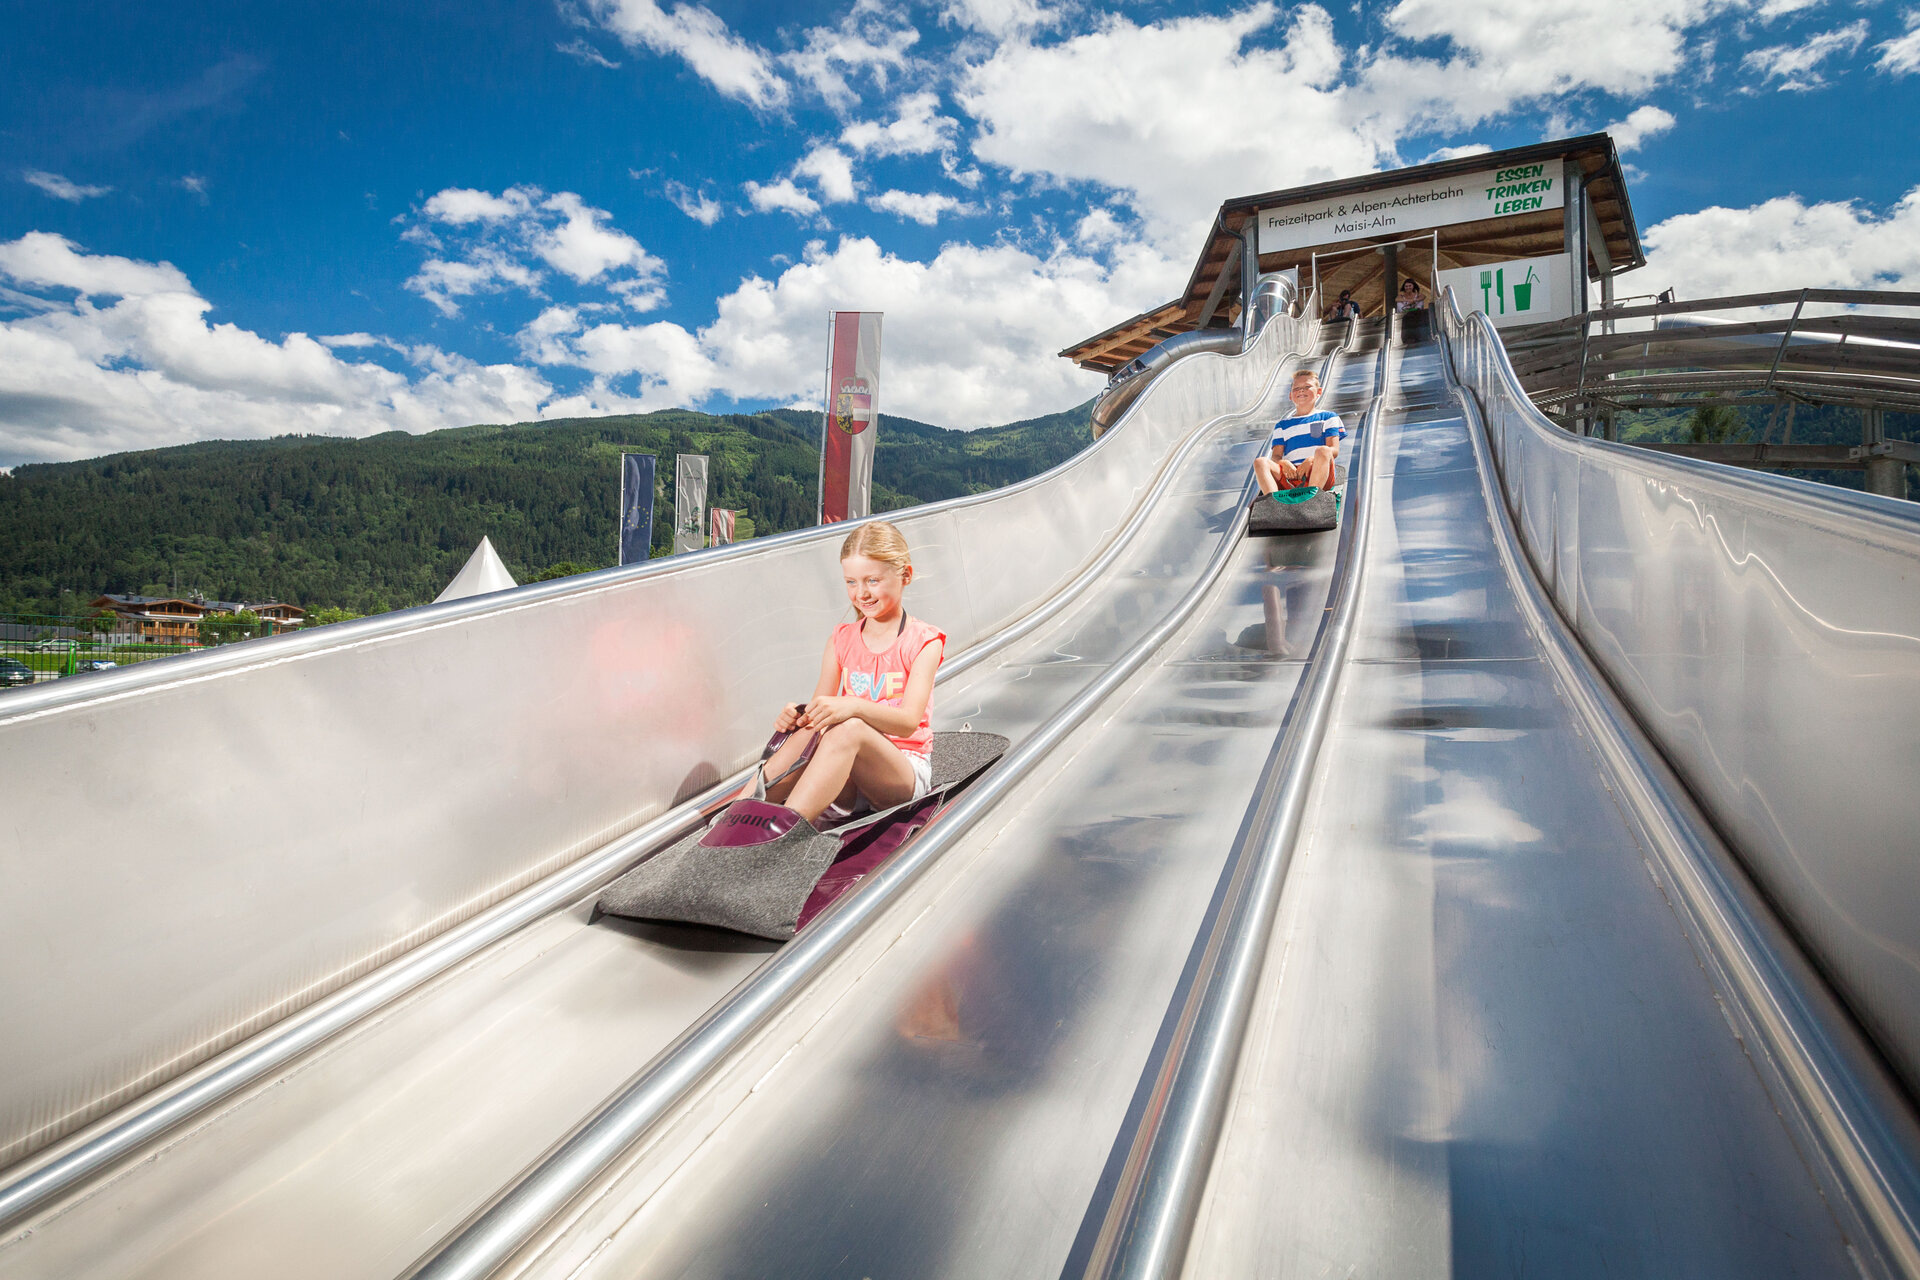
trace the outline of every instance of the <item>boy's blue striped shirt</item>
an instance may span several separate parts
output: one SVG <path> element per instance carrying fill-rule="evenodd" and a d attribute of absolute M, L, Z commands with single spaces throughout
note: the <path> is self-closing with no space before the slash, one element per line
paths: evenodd
<path fill-rule="evenodd" d="M 1275 423 L 1269 448 L 1283 448 L 1283 457 L 1289 462 L 1297 462 L 1310 456 L 1312 449 L 1344 437 L 1347 433 L 1340 416 L 1328 411 L 1318 410 L 1304 416 L 1284 418 Z"/>

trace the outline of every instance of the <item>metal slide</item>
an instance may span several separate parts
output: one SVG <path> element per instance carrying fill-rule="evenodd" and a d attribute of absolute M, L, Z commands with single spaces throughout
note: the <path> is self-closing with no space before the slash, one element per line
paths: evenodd
<path fill-rule="evenodd" d="M 1376 423 L 1373 526 L 1351 649 L 1338 687 L 1227 1113 L 1185 1266 L 1193 1276 L 1347 1274 L 1407 1277 L 1505 1275 L 1841 1276 L 1854 1273 L 1861 1225 L 1818 1176 L 1719 1002 L 1731 998 L 1707 975 L 1633 811 L 1617 794 L 1594 727 L 1563 688 L 1541 617 L 1530 616 L 1501 556 L 1466 406 L 1451 389 L 1438 343 L 1406 351 L 1391 401 Z"/>
<path fill-rule="evenodd" d="M 264 1014 L 265 1030 L 175 1075 L 144 1095 L 129 1085 L 130 1104 L 0 1170 L 0 1209 L 7 1231 L 0 1241 L 0 1272 L 9 1275 L 221 1275 L 257 1271 L 269 1258 L 275 1275 L 387 1277 L 433 1255 L 451 1234 L 607 1099 L 652 1058 L 686 1059 L 666 1051 L 711 1019 L 731 991 L 751 993 L 773 946 L 700 932 L 586 919 L 597 887 L 634 859 L 684 830 L 694 803 L 658 815 L 558 873 L 491 895 L 506 900 L 400 953 L 397 959 L 350 980 L 276 1025 Z M 1084 742 L 1097 741 L 1113 762 L 1106 773 L 1080 780 L 1088 798 L 1071 806 L 1043 805 L 1063 825 L 1129 794 L 1141 805 L 1160 789 L 1167 821 L 1190 811 L 1201 824 L 1181 841 L 1203 865 L 1224 847 L 1213 827 L 1232 824 L 1240 778 L 1230 769 L 1198 773 L 1183 757 L 1247 758 L 1247 769 L 1257 768 L 1258 745 L 1235 751 L 1229 738 L 1270 739 L 1300 660 L 1281 639 L 1269 650 L 1262 584 L 1283 584 L 1281 607 L 1293 609 L 1287 632 L 1295 645 L 1311 635 L 1327 546 L 1325 540 L 1302 540 L 1286 549 L 1293 560 L 1269 567 L 1263 548 L 1242 545 L 1238 534 L 1247 463 L 1284 400 L 1291 347 L 1317 343 L 1332 385 L 1371 388 L 1375 356 L 1365 338 L 1344 328 L 1322 343 L 1313 336 L 1318 326 L 1292 321 L 1270 325 L 1255 350 L 1242 357 L 1194 359 L 1146 396 L 1124 429 L 1091 450 L 1098 470 L 1074 463 L 1006 498 L 950 504 L 903 518 L 927 587 L 915 586 L 914 608 L 946 624 L 941 605 L 966 604 L 973 616 L 948 623 L 957 653 L 935 699 L 941 723 L 991 727 L 1021 740 L 1063 732 L 1062 711 L 1081 704 L 1081 720 L 1066 749 L 1049 747 L 1042 768 L 994 784 L 1016 794 L 999 797 L 958 848 L 944 851 L 925 878 L 881 905 L 862 934 L 807 976 L 799 998 L 779 1002 L 782 1034 L 799 1018 L 821 1017 L 835 1008 L 834 985 L 873 962 L 865 949 L 888 949 L 925 908 L 924 894 L 951 900 L 953 878 L 993 870 L 991 883 L 1032 909 L 1038 901 L 1023 877 L 1050 891 L 1061 923 L 1079 920 L 1090 902 L 1161 935 L 1176 952 L 1191 935 L 1205 890 L 1196 902 L 1179 864 L 1164 864 L 1144 847 L 1136 862 L 1096 849 L 1092 834 L 1081 832 L 1086 874 L 1073 883 L 1051 884 L 1032 847 L 1004 852 L 996 837 L 1028 826 L 1033 790 L 1069 763 L 1091 764 Z M 262 961 L 311 941 L 304 930 L 334 927 L 311 903 L 274 898 L 280 886 L 257 886 L 272 858 L 249 865 L 212 868 L 201 886 L 169 885 L 150 868 L 129 888 L 141 898 L 129 909 L 143 936 L 104 935 L 108 944 L 93 961 L 104 982 L 98 1008 L 74 1002 L 90 973 L 68 972 L 65 1010 L 56 984 L 37 992 L 11 982 L 6 996 L 25 1025 L 40 1019 L 57 1043 L 43 1045 L 17 1040 L 7 1052 L 17 1066 L 8 1103 L 76 1063 L 36 1059 L 105 1017 L 121 1030 L 95 1033 L 106 1043 L 89 1052 L 122 1050 L 175 1012 L 163 994 L 146 1011 L 114 1007 L 109 964 L 122 966 L 120 981 L 137 990 L 147 979 L 137 952 L 147 950 L 154 969 L 180 973 L 186 999 L 194 998 L 190 966 L 213 964 L 227 927 L 279 942 L 260 947 Z M 175 716 L 212 718 L 239 701 L 243 692 L 221 684 L 282 680 L 308 666 L 306 689 L 296 679 L 272 692 L 298 700 L 335 674 L 311 671 L 356 645 L 351 630 L 317 653 L 313 633 L 300 645 L 261 646 L 269 660 L 236 670 L 231 652 L 66 693 L 68 698 L 0 706 L 0 734 L 53 751 L 83 717 L 141 716 L 169 703 Z M 362 672 L 343 681 L 349 687 L 408 662 L 406 648 L 435 644 L 435 661 L 459 663 L 467 656 L 445 641 L 465 617 L 488 623 L 533 611 L 535 627 L 570 608 L 592 610 L 591 593 L 545 594 L 537 591 L 427 611 L 388 640 L 378 628 L 362 628 Z M 768 569 L 755 569 L 775 606 L 797 556 L 831 562 L 832 534 L 770 540 L 767 547 L 696 558 L 714 566 L 769 561 Z M 408 849 L 384 841 L 393 863 L 384 872 L 359 844 L 368 835 L 334 827 L 333 836 L 347 846 L 324 854 L 361 878 L 362 895 L 405 891 Z M 1008 530 L 981 533 L 987 550 L 1019 554 L 1023 563 L 966 565 L 948 550 L 975 510 L 1001 524 L 1027 522 L 1033 546 L 996 547 Z M 727 1069 L 677 1103 L 669 1138 L 698 1126 L 699 1106 L 717 1107 L 758 1043 L 732 1045 Z M 412 813 L 389 815 L 403 837 L 414 832 L 433 856 L 446 836 L 419 825 L 424 817 L 452 824 L 482 852 L 487 834 L 466 815 L 416 798 Z M 1045 998 L 1057 1018 L 1086 995 L 1084 967 L 1093 960 L 1083 939 L 1062 938 L 1058 974 Z M 829 621 L 802 638 L 791 661 L 777 649 L 781 637 L 742 636 L 743 653 L 774 646 L 758 659 L 790 683 L 818 662 L 814 650 Z M 1089 511 L 1084 523 L 1109 530 L 1092 559 L 1059 570 L 1066 519 Z M 518 806 L 558 805 L 550 763 L 543 772 L 521 765 L 492 785 L 523 787 Z M 37 909 L 38 938 L 12 933 L 14 944 L 55 949 L 88 931 L 85 911 L 65 925 Z M 268 758 L 251 769 L 233 760 L 245 777 L 264 783 L 298 770 L 300 752 L 269 742 L 252 746 Z M 1005 624 L 990 627 L 992 592 L 1053 572 L 1057 582 L 1034 602 L 1000 607 Z M 93 1078 L 55 1080 L 54 1103 L 65 1106 L 111 1071 L 96 1063 Z M 963 890 L 979 928 L 993 928 L 994 887 Z M 1125 1035 L 1112 1021 L 1134 1007 L 1124 988 L 1107 987 L 1103 1034 Z M 808 606 L 830 614 L 831 588 L 819 566 L 810 566 L 800 590 L 819 592 Z M 1173 765 L 1111 774 L 1143 745 L 1173 758 Z M 696 802 L 724 789 L 711 768 L 678 786 Z M 96 920 L 130 913 L 98 884 L 89 908 Z M 772 694 L 743 714 L 744 744 L 779 696 Z M 923 973 L 902 955 L 880 966 L 905 981 Z M 450 723 L 437 731 L 450 755 L 471 754 Z M 907 1043 L 949 1050 L 958 1040 L 907 1034 Z M 280 870 L 293 878 L 335 870 L 286 861 Z M 237 807 L 267 802 L 236 784 L 230 797 Z M 213 906 L 186 900 L 192 887 L 223 895 Z M 1098 732 L 1126 716 L 1132 741 Z M 419 767 L 410 751 L 392 753 L 394 771 Z M 1020 502 L 1044 501 L 1051 510 L 1038 516 L 1019 510 Z M 1128 676 L 1115 690 L 1091 689 L 1115 673 Z M 442 681 L 443 675 L 414 659 L 415 674 Z M 129 782 L 153 787 L 130 759 Z M 356 708 L 369 704 L 370 690 L 350 689 Z M 747 671 L 749 697 L 768 673 Z M 1158 626 L 1167 633 L 1151 646 L 1142 637 Z M 559 711 L 578 720 L 589 710 L 561 705 Z M 979 1001 L 969 996 L 965 1020 L 971 1026 Z M 668 763 L 675 779 L 685 771 L 685 757 Z M 168 927 L 166 911 L 179 911 L 183 927 Z M 783 965 L 804 950 L 797 944 L 780 957 Z M 612 722 L 608 732 L 631 735 L 631 727 Z M 181 877 L 192 879 L 191 859 L 182 859 Z M 995 1033 L 996 1055 L 1008 1052 L 1002 1035 Z M 1143 954 L 1134 973 L 1153 974 Z M 1098 937 L 1101 931 L 1088 920 L 1080 932 Z M 430 711 L 457 721 L 458 708 Z M 395 725 L 396 735 L 419 732 L 413 725 Z M 370 754 L 382 748 L 370 737 L 361 744 Z M 586 757 L 582 774 L 605 765 Z M 1123 504 L 1109 512 L 1099 504 L 1116 498 Z M 350 805 L 338 822 L 355 821 Z M 1185 890 L 1185 914 L 1174 907 Z M 923 928 L 916 945 L 935 936 Z M 1109 942 L 1130 954 L 1118 935 Z"/>
<path fill-rule="evenodd" d="M 1579 472 L 1544 509 L 1529 478 L 1556 464 L 1506 382 L 1497 337 L 1445 312 L 1439 336 L 1395 344 L 1381 325 L 1270 324 L 1250 354 L 1176 362 L 1082 462 L 993 502 L 942 504 L 907 527 L 928 582 L 909 602 L 956 634 L 936 718 L 1011 735 L 1015 750 L 912 847 L 785 947 L 587 916 L 599 885 L 687 824 L 690 804 L 577 818 L 579 853 L 522 871 L 454 923 L 384 953 L 280 1018 L 235 1003 L 264 1028 L 159 1076 L 168 1040 L 118 1009 L 159 1088 L 102 1059 L 68 1089 L 103 1115 L 0 1169 L 0 1275 L 19 1276 L 609 1277 L 1524 1275 L 1920 1276 L 1915 1130 L 1903 1058 L 1905 921 L 1871 917 L 1875 833 L 1903 819 L 1880 809 L 1841 819 L 1844 857 L 1810 861 L 1797 809 L 1753 836 L 1748 790 L 1715 787 L 1730 735 L 1705 696 L 1677 730 L 1659 719 L 1717 676 L 1632 633 L 1607 594 L 1621 580 L 1647 618 L 1650 567 L 1619 556 L 1617 531 L 1667 527 L 1667 577 L 1700 599 L 1715 585 L 1672 530 L 1742 500 L 1745 551 L 1764 548 L 1767 489 L 1609 447 L 1568 455 Z M 1243 539 L 1247 471 L 1300 360 L 1313 361 L 1357 436 L 1344 527 L 1328 535 Z M 662 755 L 658 795 L 711 797 L 826 630 L 810 602 L 830 538 L 808 535 L 694 560 L 750 568 L 767 593 L 761 628 L 806 632 L 795 648 L 734 667 L 745 709 L 726 740 Z M 1861 713 L 1883 749 L 1917 690 L 1907 601 L 1822 610 L 1806 566 L 1772 555 L 1765 618 L 1811 635 L 1785 598 L 1824 624 L 1895 709 Z M 537 590 L 523 604 L 428 612 L 375 662 L 425 673 L 578 609 L 594 646 L 621 601 Z M 1868 556 L 1920 565 L 1920 528 L 1891 504 L 1819 509 L 1841 578 Z M 532 752 L 485 783 L 559 804 L 569 787 Z M 695 610 L 725 599 L 692 562 L 646 598 Z M 94 686 L 192 710 L 193 681 Z M 43 700 L 0 722 L 17 746 L 61 708 Z M 1846 700 L 1848 669 L 1819 661 L 1814 696 Z M 212 963 L 199 951 L 155 935 L 163 968 Z M 602 682 L 596 693 L 670 710 L 654 690 Z M 1750 743 L 1738 777 L 1767 780 L 1773 762 Z M 1659 520 L 1632 511 L 1628 487 L 1664 503 Z M 225 915 L 248 913 L 245 878 L 228 886 Z M 1009 520 L 1069 544 L 1009 539 Z M 1648 467 L 1601 510 L 1587 499 Z M 292 966 L 288 995 L 319 975 Z M 688 758 L 729 762 L 683 777 Z"/>

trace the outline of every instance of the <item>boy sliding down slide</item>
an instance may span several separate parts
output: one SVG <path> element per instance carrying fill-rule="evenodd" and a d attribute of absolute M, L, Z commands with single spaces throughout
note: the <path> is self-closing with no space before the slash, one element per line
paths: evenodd
<path fill-rule="evenodd" d="M 1314 410 L 1323 393 L 1316 374 L 1309 369 L 1295 372 L 1288 395 L 1295 413 L 1278 421 L 1272 432 L 1270 454 L 1256 459 L 1253 465 L 1260 491 L 1281 504 L 1304 502 L 1333 485 L 1340 442 L 1347 434 L 1342 419 L 1335 413 Z"/>

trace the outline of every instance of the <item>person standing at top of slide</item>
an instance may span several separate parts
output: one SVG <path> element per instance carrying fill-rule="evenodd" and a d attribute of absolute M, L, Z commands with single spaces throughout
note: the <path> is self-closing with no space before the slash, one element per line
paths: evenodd
<path fill-rule="evenodd" d="M 1253 466 L 1261 493 L 1280 503 L 1299 503 L 1332 486 L 1340 443 L 1347 433 L 1340 415 L 1315 409 L 1323 393 L 1315 372 L 1303 369 L 1294 373 L 1289 394 L 1294 413 L 1278 421 L 1273 428 L 1269 454 L 1256 458 Z"/>

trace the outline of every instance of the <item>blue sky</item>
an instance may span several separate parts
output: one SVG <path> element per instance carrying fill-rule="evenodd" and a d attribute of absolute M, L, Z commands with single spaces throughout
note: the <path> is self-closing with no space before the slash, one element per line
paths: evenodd
<path fill-rule="evenodd" d="M 1896 0 L 1415 0 L 1337 5 L 940 0 L 920 5 L 475 1 L 457 4 L 10 5 L 0 61 L 0 466 L 169 443 L 309 431 L 355 434 L 685 405 L 715 410 L 817 401 L 828 307 L 886 311 L 883 397 L 887 410 L 959 428 L 1007 421 L 1076 404 L 1100 385 L 1052 353 L 1179 290 L 1213 209 L 1226 197 L 1612 126 L 1631 166 L 1633 201 L 1653 261 L 1624 292 L 1678 288 L 1683 296 L 1802 285 L 1920 287 L 1920 21 Z"/>

